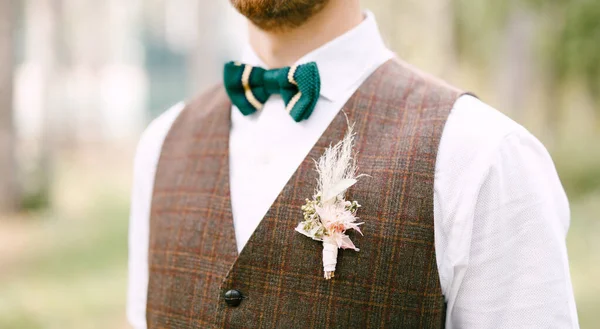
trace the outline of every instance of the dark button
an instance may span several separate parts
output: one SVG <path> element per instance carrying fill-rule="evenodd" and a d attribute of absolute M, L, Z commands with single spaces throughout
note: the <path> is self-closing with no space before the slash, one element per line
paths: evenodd
<path fill-rule="evenodd" d="M 225 300 L 228 305 L 232 307 L 236 307 L 236 306 L 240 305 L 241 301 L 242 301 L 243 297 L 240 291 L 231 289 L 225 293 Z"/>

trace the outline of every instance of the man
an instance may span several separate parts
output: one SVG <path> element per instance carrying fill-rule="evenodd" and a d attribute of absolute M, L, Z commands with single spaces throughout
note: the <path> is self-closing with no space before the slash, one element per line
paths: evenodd
<path fill-rule="evenodd" d="M 372 14 L 360 11 L 359 0 L 232 0 L 233 5 L 249 19 L 249 46 L 240 60 L 225 65 L 224 80 L 192 101 L 175 106 L 152 123 L 142 137 L 136 158 L 130 237 L 130 278 L 128 317 L 134 328 L 529 328 L 578 328 L 578 322 L 569 273 L 565 240 L 569 223 L 569 205 L 546 149 L 522 127 L 475 98 L 426 75 L 398 59 L 385 47 Z M 356 162 L 365 177 L 348 191 L 362 206 L 359 213 L 363 235 L 351 236 L 361 251 L 339 251 L 335 278 L 324 280 L 319 243 L 293 231 L 302 219 L 302 204 L 313 195 L 317 175 L 312 159 L 317 159 L 327 147 L 343 138 L 349 121 L 356 129 Z"/>

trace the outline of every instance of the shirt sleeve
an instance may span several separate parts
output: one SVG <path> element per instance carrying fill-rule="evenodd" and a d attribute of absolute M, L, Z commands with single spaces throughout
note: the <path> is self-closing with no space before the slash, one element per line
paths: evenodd
<path fill-rule="evenodd" d="M 453 303 L 450 328 L 579 328 L 571 283 L 565 239 L 569 224 L 569 208 L 567 199 L 550 156 L 542 144 L 521 126 L 503 137 L 489 154 L 489 163 L 477 185 L 476 198 L 471 202 L 474 206 L 469 229 L 470 242 L 462 275 L 455 276 Z"/>
<path fill-rule="evenodd" d="M 156 170 L 163 142 L 172 124 L 185 105 L 181 103 L 174 106 L 153 121 L 143 133 L 137 148 L 134 163 L 134 175 L 131 202 L 129 233 L 129 247 L 127 307 L 127 317 L 131 326 L 136 329 L 146 329 L 146 307 L 148 280 L 148 264 L 149 222 L 153 189 Z"/>

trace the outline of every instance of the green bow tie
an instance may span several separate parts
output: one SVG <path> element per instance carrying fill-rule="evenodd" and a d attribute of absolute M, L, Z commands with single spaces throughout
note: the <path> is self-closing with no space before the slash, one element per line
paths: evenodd
<path fill-rule="evenodd" d="M 309 118 L 318 100 L 320 91 L 320 78 L 317 66 L 315 62 L 295 66 L 269 70 L 235 62 L 225 64 L 224 73 L 224 82 L 226 90 L 233 104 L 245 115 L 249 115 L 261 109 L 271 94 L 280 94 L 286 105 L 286 110 L 297 123 Z"/>

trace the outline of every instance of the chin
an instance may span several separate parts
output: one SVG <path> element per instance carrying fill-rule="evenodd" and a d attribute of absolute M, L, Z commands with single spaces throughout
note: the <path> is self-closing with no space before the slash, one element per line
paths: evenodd
<path fill-rule="evenodd" d="M 325 7 L 329 0 L 230 0 L 233 6 L 243 15 L 247 18 L 255 25 L 264 30 L 278 30 L 298 27 L 305 23 L 309 19 Z"/>

